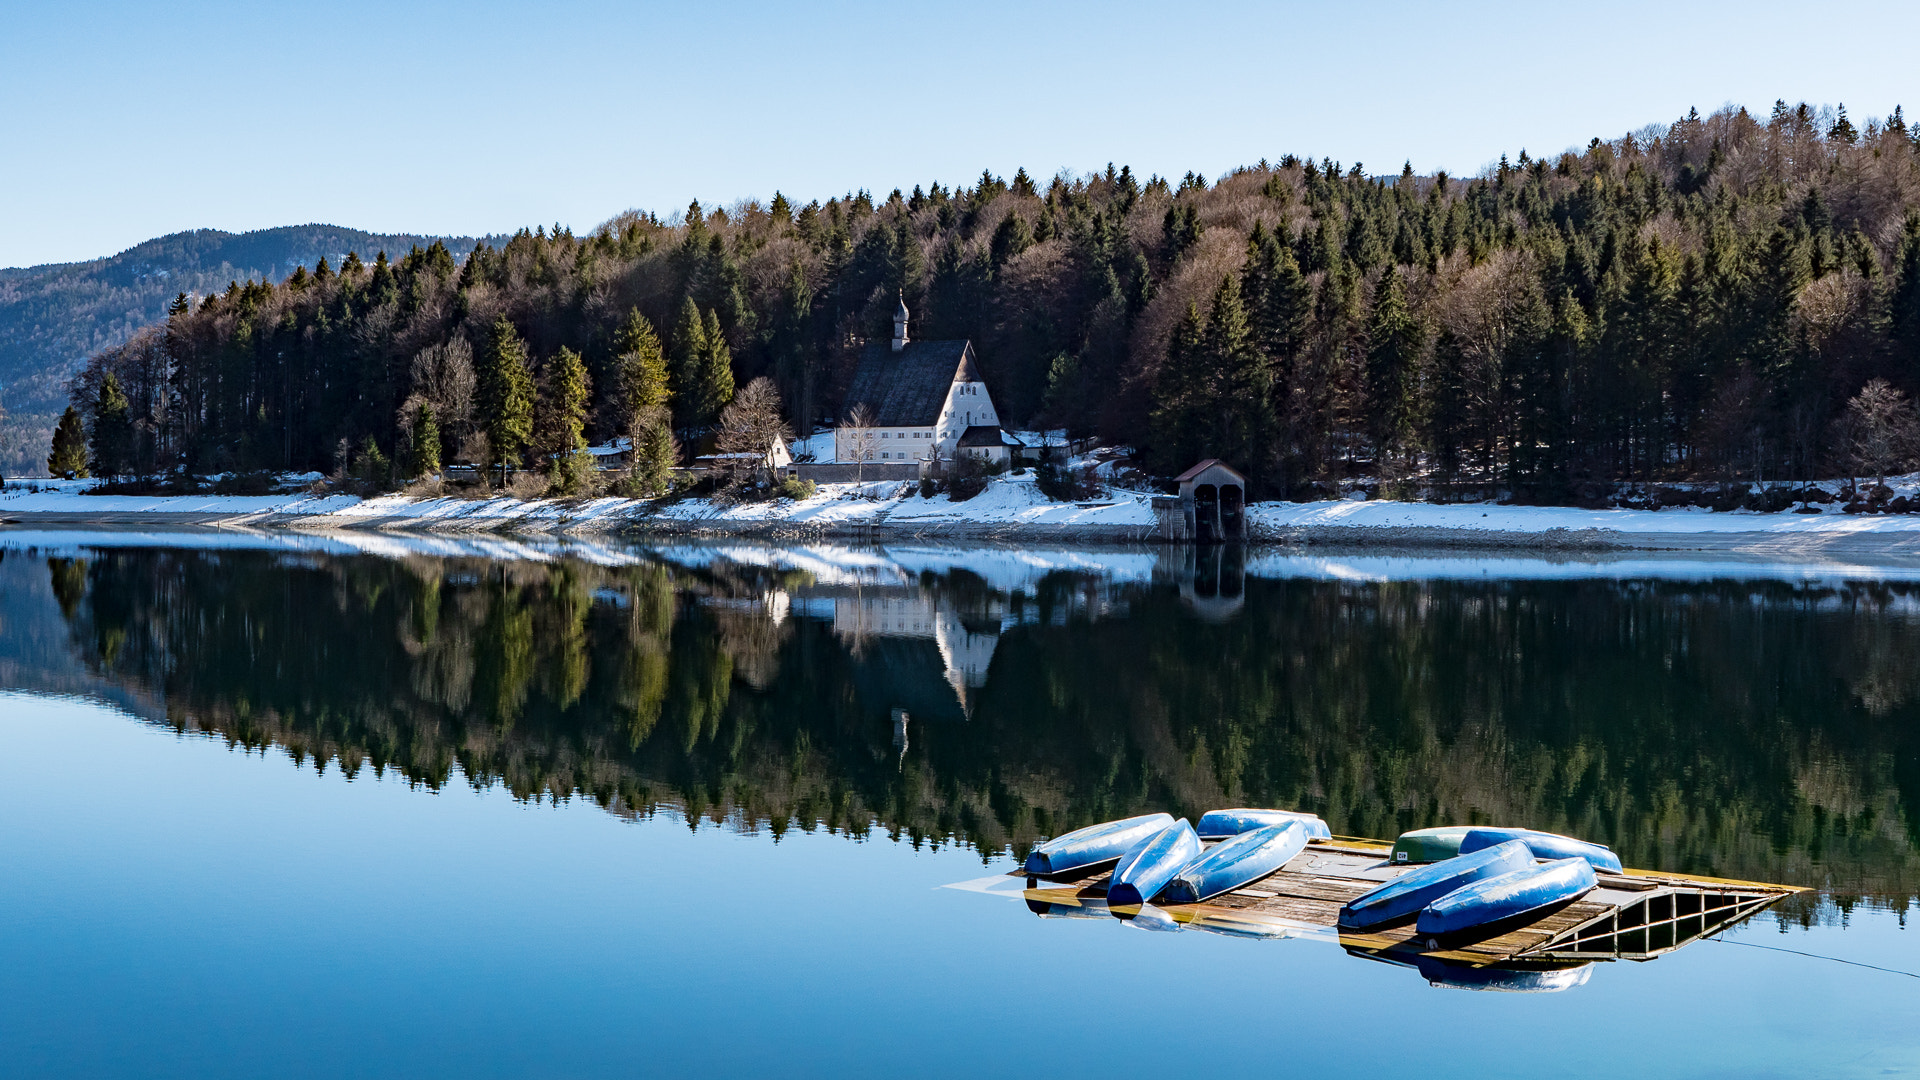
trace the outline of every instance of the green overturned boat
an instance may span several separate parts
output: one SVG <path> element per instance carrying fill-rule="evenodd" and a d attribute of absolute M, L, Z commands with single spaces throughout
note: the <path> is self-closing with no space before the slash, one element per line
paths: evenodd
<path fill-rule="evenodd" d="M 1394 863 L 1429 863 L 1442 861 L 1459 855 L 1461 845 L 1468 833 L 1473 831 L 1477 826 L 1448 826 L 1415 830 L 1402 833 L 1393 845 L 1390 860 Z"/>

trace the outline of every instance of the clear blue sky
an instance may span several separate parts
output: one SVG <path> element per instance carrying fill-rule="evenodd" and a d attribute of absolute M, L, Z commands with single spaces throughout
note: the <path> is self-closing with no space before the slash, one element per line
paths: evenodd
<path fill-rule="evenodd" d="M 1920 6 L 1910 3 L 1315 4 L 824 4 L 406 3 L 82 3 L 10 5 L 0 44 L 0 267 L 94 258 L 171 231 L 210 226 L 234 231 L 314 221 L 381 231 L 479 234 L 557 221 L 584 230 L 629 207 L 677 213 L 694 196 L 712 205 L 781 190 L 803 201 L 865 187 L 877 192 L 1025 167 L 1037 177 L 1125 162 L 1142 174 L 1222 171 L 1290 151 L 1393 171 L 1408 158 L 1419 171 L 1474 172 L 1503 153 L 1549 152 L 1731 102 L 1764 112 L 1776 98 L 1846 105 L 1857 120 L 1920 104 Z"/>

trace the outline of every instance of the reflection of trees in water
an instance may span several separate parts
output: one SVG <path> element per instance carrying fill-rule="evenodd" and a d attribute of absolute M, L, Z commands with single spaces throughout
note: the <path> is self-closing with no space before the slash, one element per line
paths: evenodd
<path fill-rule="evenodd" d="M 1003 623 L 986 685 L 946 713 L 913 702 L 954 694 L 932 645 L 835 633 L 833 620 L 801 610 L 815 587 L 805 575 L 722 563 L 706 570 L 453 560 L 300 559 L 153 550 L 48 565 L 76 645 L 106 673 L 159 691 L 176 723 L 212 728 L 233 741 L 444 784 L 457 764 L 474 783 L 502 782 L 523 798 L 586 796 L 619 813 L 647 813 L 659 806 L 773 828 L 883 829 L 915 841 L 963 841 L 993 852 L 1093 820 L 1156 807 L 1190 814 L 1231 803 L 1316 809 L 1344 834 L 1384 836 L 1450 821 L 1526 824 L 1611 842 L 1633 865 L 1827 885 L 1841 895 L 1910 896 L 1920 867 L 1920 751 L 1917 593 L 1907 586 L 1826 588 L 1739 582 L 1353 583 L 1249 580 L 1237 610 L 1200 617 L 1177 572 L 1151 586 L 1112 586 L 1083 575 L 1053 575 L 1025 594 L 1000 594 L 967 573 L 924 577 L 915 587 L 975 627 Z M 892 714 L 904 704 L 915 727 L 901 754 Z"/>

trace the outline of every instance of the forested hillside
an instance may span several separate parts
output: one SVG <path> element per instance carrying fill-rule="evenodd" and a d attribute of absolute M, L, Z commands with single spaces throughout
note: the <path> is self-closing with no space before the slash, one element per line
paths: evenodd
<path fill-rule="evenodd" d="M 669 360 L 672 418 L 683 436 L 711 420 L 717 393 L 770 375 L 793 417 L 834 417 L 860 340 L 887 337 L 897 296 L 914 311 L 914 338 L 971 337 L 1004 415 L 1136 446 L 1145 467 L 1165 473 L 1212 454 L 1245 468 L 1265 495 L 1300 494 L 1351 475 L 1374 475 L 1410 493 L 1423 484 L 1496 486 L 1524 499 L 1565 500 L 1623 480 L 1792 477 L 1846 466 L 1848 402 L 1873 379 L 1920 391 L 1920 136 L 1901 117 L 1855 123 L 1841 110 L 1779 104 L 1765 117 L 1730 108 L 1537 159 L 1523 150 L 1476 177 L 1370 175 L 1360 166 L 1288 156 L 1218 178 L 1142 179 L 1125 168 L 1040 182 L 1025 174 L 794 205 L 782 196 L 714 210 L 696 204 L 675 221 L 628 213 L 583 236 L 542 227 L 461 260 L 440 247 L 248 283 L 177 309 L 163 329 L 102 357 L 75 393 L 84 413 L 102 371 L 115 368 L 141 430 L 141 468 L 330 468 L 369 437 L 398 461 L 424 404 L 448 453 L 480 453 L 482 433 L 536 455 L 542 441 L 502 422 L 501 410 L 566 411 L 549 397 L 555 360 L 582 357 L 590 383 L 589 438 L 641 429 L 633 372 L 657 335 Z M 1910 409 L 1884 392 L 1882 415 L 1910 428 Z"/>
<path fill-rule="evenodd" d="M 279 280 L 299 265 L 313 265 L 323 255 L 337 262 L 350 250 L 399 249 L 432 243 L 435 237 L 377 234 L 325 225 L 305 225 L 234 234 L 211 229 L 179 233 L 150 240 L 112 257 L 84 262 L 0 270 L 0 405 L 10 414 L 0 421 L 0 471 L 44 468 L 48 435 L 67 397 L 67 381 L 91 354 L 126 341 L 137 329 L 164 319 L 168 302 L 181 292 L 196 296 L 223 290 L 231 280 Z M 442 238 L 453 252 L 464 255 L 476 242 L 467 238 Z"/>

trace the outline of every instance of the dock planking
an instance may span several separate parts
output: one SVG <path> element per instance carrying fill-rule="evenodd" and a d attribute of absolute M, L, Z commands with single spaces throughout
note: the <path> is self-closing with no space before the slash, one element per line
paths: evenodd
<path fill-rule="evenodd" d="M 1472 967 L 1517 963 L 1582 964 L 1597 960 L 1650 959 L 1739 921 L 1800 890 L 1791 886 L 1631 870 L 1619 875 L 1601 873 L 1598 886 L 1586 896 L 1519 925 L 1485 927 L 1482 934 L 1437 941 L 1419 936 L 1412 923 L 1363 933 L 1339 932 L 1339 941 L 1348 951 L 1403 962 L 1421 956 Z M 1336 928 L 1340 907 L 1410 868 L 1387 860 L 1391 844 L 1350 838 L 1314 842 L 1281 869 L 1240 889 L 1199 904 L 1155 905 L 1175 922 L 1251 936 L 1285 936 L 1290 932 L 1322 932 Z M 1104 910 L 1106 870 L 1047 882 L 1029 877 L 1026 896 L 1034 911 Z M 1129 908 L 1114 911 L 1125 918 Z"/>

